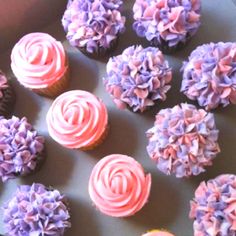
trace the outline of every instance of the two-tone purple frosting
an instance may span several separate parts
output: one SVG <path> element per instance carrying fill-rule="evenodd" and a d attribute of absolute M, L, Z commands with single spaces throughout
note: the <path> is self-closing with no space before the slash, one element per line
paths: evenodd
<path fill-rule="evenodd" d="M 236 175 L 229 174 L 225 174 L 217 177 L 208 181 L 207 182 L 203 181 L 196 190 L 194 199 L 191 202 L 190 218 L 194 219 L 194 235 L 199 236 L 236 236 Z"/>
<path fill-rule="evenodd" d="M 181 90 L 189 99 L 198 101 L 199 105 L 204 107 L 209 110 L 215 108 L 220 105 L 224 106 L 224 107 L 231 103 L 236 104 L 236 43 L 227 42 L 229 43 L 218 42 L 220 43 L 211 43 L 202 45 L 197 47 L 191 54 L 188 59 L 188 61 L 184 62 L 182 69 L 183 73 L 183 78 L 182 83 Z"/>
<path fill-rule="evenodd" d="M 128 105 L 134 112 L 139 111 L 144 111 L 148 106 L 153 106 L 155 101 L 159 99 L 164 101 L 166 98 L 166 93 L 171 87 L 169 84 L 172 78 L 172 71 L 160 50 L 154 47 L 142 48 L 142 46 L 131 46 L 124 50 L 122 54 L 114 57 L 110 58 L 107 64 L 107 75 L 104 79 L 105 88 L 112 97 L 118 108 L 125 109 Z"/>
<path fill-rule="evenodd" d="M 16 192 L 12 198 L 6 203 L 4 207 L 3 218 L 4 225 L 8 235 L 21 236 L 63 236 L 65 229 L 71 226 L 70 221 L 70 217 L 65 196 L 60 194 L 59 190 L 47 189 L 43 184 L 33 184 L 32 186 L 26 185 L 19 186 Z"/>
<path fill-rule="evenodd" d="M 18 175 L 24 175 L 29 173 L 34 170 L 38 162 L 43 157 L 41 156 L 44 146 L 44 138 L 37 133 L 27 121 L 25 117 L 21 119 L 14 116 L 9 119 L 5 119 L 4 117 L 0 117 L 0 176 L 3 182 Z"/>
<path fill-rule="evenodd" d="M 62 19 L 62 23 L 64 28 L 67 33 L 67 38 L 72 45 L 81 48 L 86 48 L 87 52 L 91 53 L 98 52 L 99 48 L 109 49 L 113 41 L 116 40 L 119 34 L 125 32 L 125 17 L 121 15 L 119 9 L 123 2 L 122 0 L 73 0 L 68 3 L 67 8 L 64 14 Z"/>
<path fill-rule="evenodd" d="M 175 47 L 179 42 L 185 43 L 187 39 L 195 34 L 200 25 L 200 18 L 201 0 L 136 0 L 133 8 L 134 16 L 134 20 L 133 27 L 139 37 L 145 37 L 149 41 L 153 41 L 156 45 L 161 44 L 164 42 L 168 44 L 169 47 Z"/>
<path fill-rule="evenodd" d="M 191 176 L 192 175 L 197 175 L 205 171 L 206 166 L 212 165 L 212 161 L 220 151 L 219 146 L 217 142 L 218 138 L 218 130 L 216 129 L 214 117 L 213 113 L 208 113 L 202 109 L 198 109 L 193 105 L 183 103 L 172 108 L 162 109 L 157 113 L 154 126 L 146 132 L 149 141 L 147 149 L 149 155 L 155 162 L 158 169 L 168 175 L 173 174 L 178 178 Z"/>

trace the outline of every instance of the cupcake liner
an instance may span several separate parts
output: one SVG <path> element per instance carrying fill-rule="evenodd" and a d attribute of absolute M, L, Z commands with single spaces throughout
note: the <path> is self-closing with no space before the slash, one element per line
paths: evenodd
<path fill-rule="evenodd" d="M 108 55 L 114 50 L 115 50 L 118 44 L 119 38 L 118 36 L 117 38 L 111 41 L 110 46 L 109 48 L 99 47 L 98 46 L 98 50 L 95 52 L 91 53 L 86 50 L 86 47 L 77 47 L 83 54 L 93 59 L 98 59 L 104 57 Z"/>
<path fill-rule="evenodd" d="M 0 116 L 3 116 L 8 118 L 12 113 L 13 112 L 16 98 L 15 93 L 11 84 L 8 81 L 8 87 L 2 91 L 3 95 L 2 99 L 0 99 Z"/>
<path fill-rule="evenodd" d="M 107 125 L 107 126 L 102 134 L 99 139 L 94 142 L 94 143 L 84 147 L 79 148 L 79 150 L 84 151 L 88 151 L 92 150 L 96 147 L 103 143 L 107 136 L 110 128 L 109 129 L 109 125 Z"/>
<path fill-rule="evenodd" d="M 62 93 L 68 88 L 69 82 L 69 68 L 67 68 L 67 70 L 62 78 L 49 87 L 41 89 L 32 89 L 32 91 L 40 95 L 52 98 L 57 96 Z"/>

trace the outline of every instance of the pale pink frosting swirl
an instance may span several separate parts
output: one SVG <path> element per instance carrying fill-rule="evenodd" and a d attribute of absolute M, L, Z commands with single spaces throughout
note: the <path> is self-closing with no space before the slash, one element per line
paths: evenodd
<path fill-rule="evenodd" d="M 108 118 L 107 111 L 106 107 L 101 100 L 92 94 L 88 92 L 80 90 L 74 90 L 64 93 L 57 98 L 52 104 L 47 114 L 46 118 L 48 129 L 50 135 L 55 141 L 68 148 L 76 149 L 89 146 L 95 143 L 102 135 L 105 131 L 107 127 L 108 123 Z"/>
<path fill-rule="evenodd" d="M 66 56 L 65 51 L 62 44 L 58 41 L 48 34 L 44 33 L 30 33 L 21 38 L 14 47 L 11 54 L 11 67 L 16 77 L 21 84 L 28 88 L 34 89 L 38 89 L 45 88 L 50 86 L 63 77 L 67 69 L 66 60 Z"/>
<path fill-rule="evenodd" d="M 143 236 L 174 236 L 174 235 L 166 231 L 153 230 L 147 233 L 142 235 Z"/>
<path fill-rule="evenodd" d="M 142 208 L 147 201 L 150 193 L 151 183 L 151 175 L 149 174 L 145 175 L 144 171 L 141 165 L 131 157 L 119 154 L 113 154 L 105 157 L 96 164 L 91 174 L 89 182 L 89 194 L 96 207 L 103 213 L 110 216 L 117 217 L 124 217 L 133 215 Z"/>

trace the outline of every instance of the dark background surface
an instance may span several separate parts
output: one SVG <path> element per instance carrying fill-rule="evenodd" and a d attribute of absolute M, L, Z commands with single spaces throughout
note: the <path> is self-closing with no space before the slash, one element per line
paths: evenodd
<path fill-rule="evenodd" d="M 226 108 L 219 108 L 213 111 L 215 115 L 217 126 L 220 131 L 219 143 L 221 148 L 221 152 L 214 161 L 213 166 L 208 168 L 206 173 L 187 179 L 177 179 L 173 176 L 166 176 L 158 171 L 153 163 L 148 157 L 146 151 L 147 140 L 144 132 L 153 125 L 155 114 L 162 108 L 171 107 L 181 102 L 190 102 L 185 96 L 179 93 L 181 78 L 179 71 L 183 61 L 196 46 L 207 42 L 236 41 L 236 8 L 231 0 L 203 0 L 202 19 L 202 25 L 197 34 L 182 51 L 166 57 L 173 69 L 172 89 L 167 93 L 167 99 L 143 114 L 135 114 L 129 111 L 118 111 L 103 87 L 102 78 L 105 74 L 105 64 L 107 59 L 96 61 L 88 58 L 70 46 L 66 40 L 60 21 L 61 15 L 64 10 L 66 0 L 9 0 L 0 2 L 0 13 L 1 17 L 0 26 L 1 37 L 0 44 L 0 68 L 12 79 L 17 95 L 17 101 L 14 114 L 20 117 L 26 116 L 36 129 L 46 137 L 47 158 L 39 172 L 21 179 L 11 180 L 4 184 L 0 183 L 0 206 L 10 198 L 19 184 L 31 184 L 36 181 L 57 188 L 68 196 L 70 204 L 72 219 L 72 228 L 66 232 L 65 236 L 111 236 L 139 236 L 149 229 L 158 228 L 170 229 L 177 236 L 193 236 L 192 221 L 188 219 L 189 207 L 189 202 L 193 197 L 195 189 L 201 181 L 213 178 L 220 174 L 227 173 L 236 173 L 236 160 L 235 156 L 236 150 L 236 106 L 231 105 Z M 45 120 L 45 115 L 50 105 L 52 100 L 38 96 L 20 86 L 15 80 L 10 69 L 10 49 L 19 38 L 26 33 L 36 31 L 48 32 L 57 39 L 62 41 L 68 53 L 71 72 L 70 89 L 83 89 L 91 92 L 102 98 L 107 106 L 109 114 L 110 132 L 105 142 L 93 151 L 85 152 L 68 150 L 55 143 L 48 135 Z M 126 218 L 112 218 L 101 214 L 93 207 L 88 195 L 87 186 L 91 171 L 96 162 L 106 155 L 114 153 L 120 153 L 132 156 L 142 164 L 147 172 L 151 172 L 153 184 L 149 201 L 142 210 L 132 217 Z M 125 0 L 125 7 L 123 12 L 127 17 L 127 30 L 120 40 L 118 47 L 112 54 L 117 55 L 127 47 L 134 44 L 148 45 L 144 40 L 137 38 L 131 28 L 132 20 L 132 1 Z M 3 233 L 2 220 L 2 211 L 0 217 L 0 233 Z"/>

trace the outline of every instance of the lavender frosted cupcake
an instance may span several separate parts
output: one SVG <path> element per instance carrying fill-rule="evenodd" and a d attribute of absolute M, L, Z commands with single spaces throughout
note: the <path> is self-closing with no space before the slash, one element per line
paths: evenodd
<path fill-rule="evenodd" d="M 217 142 L 218 138 L 218 130 L 216 129 L 214 117 L 212 113 L 208 113 L 202 109 L 197 109 L 194 105 L 186 104 L 175 105 L 173 108 L 162 109 L 156 116 L 156 119 L 153 127 L 146 132 L 149 142 L 147 149 L 150 158 L 155 161 L 158 169 L 168 175 L 173 174 L 179 178 L 184 177 L 188 177 L 192 175 L 197 175 L 205 171 L 205 167 L 212 165 L 212 161 L 220 151 L 219 146 Z"/>
<path fill-rule="evenodd" d="M 63 16 L 62 21 L 63 26 L 66 32 L 66 36 L 72 46 L 79 48 L 83 53 L 92 57 L 96 57 L 103 56 L 114 48 L 117 42 L 119 35 L 125 31 L 125 17 L 121 15 L 119 10 L 124 1 L 121 0 L 70 0 L 68 3 L 67 8 Z"/>
<path fill-rule="evenodd" d="M 197 236 L 235 236 L 236 234 L 236 176 L 231 174 L 225 174 L 217 177 L 206 182 L 204 180 L 195 191 L 195 198 L 191 201 L 191 205 L 190 218 L 194 219 L 194 235 Z"/>
<path fill-rule="evenodd" d="M 133 5 L 134 19 L 133 28 L 136 32 L 139 37 L 144 37 L 153 45 L 158 47 L 165 53 L 170 53 L 174 51 L 179 48 L 183 47 L 188 40 L 196 33 L 200 25 L 200 20 L 201 0 L 174 0 L 136 0 L 134 6 Z"/>
<path fill-rule="evenodd" d="M 19 186 L 16 192 L 12 198 L 6 203 L 4 207 L 3 218 L 3 222 L 6 230 L 7 235 L 22 236 L 43 236 L 63 236 L 65 229 L 71 227 L 70 221 L 70 217 L 67 204 L 67 200 L 63 194 L 62 196 L 58 190 L 50 189 L 41 184 L 33 184 L 32 186 L 26 185 Z"/>
<path fill-rule="evenodd" d="M 181 90 L 189 99 L 193 100 L 197 100 L 200 106 L 204 107 L 208 110 L 213 109 L 221 105 L 224 107 L 231 103 L 236 105 L 236 43 L 227 42 L 229 43 L 218 42 L 220 43 L 211 43 L 202 45 L 197 47 L 191 54 L 188 59 L 188 61 L 184 62 L 182 69 L 183 73 L 183 78 L 182 83 Z"/>
<path fill-rule="evenodd" d="M 44 142 L 44 138 L 37 133 L 33 128 L 27 121 L 25 117 L 21 119 L 14 116 L 9 119 L 5 119 L 4 117 L 0 117 L 0 176 L 3 182 L 11 178 L 16 178 L 14 177 L 26 175 L 34 171 L 37 165 L 43 158 Z"/>
<path fill-rule="evenodd" d="M 0 72 L 0 116 L 4 116 L 7 117 L 12 114 L 13 108 L 14 110 L 15 100 L 15 95 L 14 91 L 12 87 L 9 83 L 5 75 L 1 70 Z"/>
<path fill-rule="evenodd" d="M 154 47 L 142 48 L 142 46 L 131 46 L 124 50 L 122 54 L 115 57 L 110 58 L 107 64 L 107 75 L 104 79 L 104 84 L 107 91 L 112 97 L 115 103 L 119 109 L 129 108 L 135 112 L 139 111 L 142 112 L 149 107 L 154 105 L 157 100 L 162 100 L 163 102 L 166 98 L 166 93 L 171 87 L 169 84 L 172 78 L 172 71 L 160 50 Z"/>

